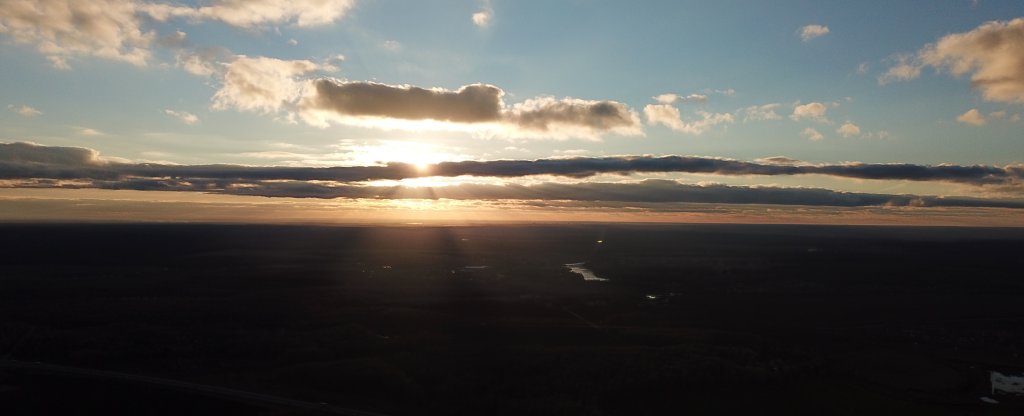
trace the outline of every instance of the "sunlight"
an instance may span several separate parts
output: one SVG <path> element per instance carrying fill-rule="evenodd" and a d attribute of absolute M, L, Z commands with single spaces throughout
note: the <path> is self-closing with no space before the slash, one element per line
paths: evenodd
<path fill-rule="evenodd" d="M 365 166 L 383 164 L 394 162 L 412 164 L 420 173 L 427 173 L 431 165 L 445 161 L 462 160 L 468 157 L 442 150 L 437 146 L 420 140 L 415 142 L 383 141 L 378 145 L 360 146 L 353 146 L 346 148 L 353 153 L 350 163 Z"/>

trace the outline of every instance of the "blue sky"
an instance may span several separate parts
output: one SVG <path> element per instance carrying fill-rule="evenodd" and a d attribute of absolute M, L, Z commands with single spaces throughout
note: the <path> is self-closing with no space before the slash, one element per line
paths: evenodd
<path fill-rule="evenodd" d="M 68 0 L 12 1 L 0 15 L 0 95 L 7 110 L 0 114 L 0 141 L 94 149 L 119 162 L 315 166 L 410 162 L 644 155 L 689 155 L 746 160 L 782 156 L 809 163 L 854 162 L 1007 166 L 1023 162 L 1024 73 L 1009 73 L 1005 63 L 1024 53 L 1017 18 L 1024 16 L 1024 5 L 1017 0 L 868 2 L 810 1 L 751 2 L 747 1 L 442 1 L 334 0 L 327 9 L 312 3 L 262 0 L 248 4 L 267 7 L 267 14 L 249 14 L 235 1 L 149 3 L 135 0 L 105 0 L 107 9 L 129 11 L 107 19 L 103 12 L 77 11 L 87 17 L 63 25 L 56 13 L 26 17 L 24 10 L 66 10 Z M 341 88 L 374 85 L 455 91 L 470 84 L 488 84 L 500 90 L 501 116 L 481 123 L 446 120 L 332 107 L 312 89 L 319 79 Z M 875 191 L 896 186 L 917 193 L 986 196 L 993 190 L 932 182 L 866 182 L 817 176 L 715 177 L 712 182 L 741 185 L 822 186 L 849 191 Z M 277 64 L 303 68 L 273 73 L 281 82 L 270 105 L 235 84 L 243 76 L 265 76 Z M 589 111 L 601 103 L 613 103 L 618 118 L 563 120 L 558 105 Z M 977 55 L 972 44 L 984 29 L 1006 35 L 998 53 Z M 102 24 L 124 33 L 137 28 L 146 41 L 113 37 L 114 56 L 103 39 L 78 43 L 72 38 L 104 35 Z M 1009 81 L 989 87 L 971 81 L 989 69 Z M 210 72 L 200 74 L 187 63 L 191 56 Z M 958 33 L 967 39 L 947 46 L 939 42 Z M 893 70 L 903 65 L 919 72 L 895 77 Z M 698 183 L 710 179 L 679 174 L 671 177 Z M 134 50 L 147 56 L 142 62 L 127 55 Z M 547 117 L 540 127 L 523 120 Z M 1001 189 L 998 196 L 1016 198 L 1019 194 Z M 662 94 L 676 94 L 678 99 L 655 100 Z M 956 63 L 970 63 L 967 71 L 956 70 Z"/>

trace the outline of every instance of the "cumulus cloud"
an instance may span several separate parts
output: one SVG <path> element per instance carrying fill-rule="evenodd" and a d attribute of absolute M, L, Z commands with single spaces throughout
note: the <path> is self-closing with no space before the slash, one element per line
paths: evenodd
<path fill-rule="evenodd" d="M 813 128 L 807 127 L 800 133 L 805 137 L 812 141 L 819 141 L 825 138 L 820 132 Z"/>
<path fill-rule="evenodd" d="M 168 115 L 176 118 L 183 123 L 187 125 L 193 125 L 199 122 L 199 118 L 195 115 L 191 113 L 182 111 L 177 111 L 169 109 L 165 109 L 164 112 Z"/>
<path fill-rule="evenodd" d="M 43 114 L 42 111 L 27 105 L 8 105 L 7 108 L 11 111 L 21 116 L 26 117 L 33 117 L 38 116 Z"/>
<path fill-rule="evenodd" d="M 324 25 L 340 19 L 354 4 L 356 0 L 214 0 L 207 5 L 196 7 L 166 3 L 151 3 L 135 0 L 5 0 L 0 8 L 0 34 L 5 34 L 18 43 L 33 46 L 57 68 L 70 70 L 70 60 L 75 57 L 90 56 L 126 62 L 138 66 L 146 66 L 152 58 L 151 46 L 179 47 L 185 44 L 185 33 L 180 31 L 162 36 L 144 26 L 149 20 L 164 21 L 171 18 L 184 18 L 194 21 L 213 20 L 244 28 L 255 28 L 274 24 L 291 23 L 301 27 Z"/>
<path fill-rule="evenodd" d="M 984 99 L 990 101 L 1012 103 L 1024 103 L 1024 17 L 1007 21 L 995 21 L 986 23 L 970 31 L 946 35 L 934 43 L 925 46 L 913 55 L 898 56 L 898 62 L 879 78 L 880 83 L 913 79 L 919 76 L 923 68 L 932 67 L 941 71 L 947 71 L 955 76 L 970 75 L 971 85 L 980 90 Z"/>
<path fill-rule="evenodd" d="M 146 65 L 151 55 L 149 46 L 156 36 L 154 32 L 142 29 L 136 3 L 129 0 L 103 0 L 89 1 L 67 0 L 7 0 L 0 8 L 0 32 L 11 37 L 15 42 L 33 46 L 57 68 L 70 69 L 69 59 L 76 56 L 93 56 L 121 61 L 141 66 Z"/>
<path fill-rule="evenodd" d="M 604 133 L 613 133 L 623 135 L 643 135 L 638 115 L 622 102 L 587 100 L 571 98 L 558 99 L 551 97 L 542 97 L 527 100 L 512 106 L 506 113 L 505 118 L 519 130 L 521 135 L 529 136 L 533 135 L 561 137 L 596 137 Z"/>
<path fill-rule="evenodd" d="M 172 165 L 149 163 L 101 163 L 97 153 L 89 149 L 41 146 L 28 143 L 0 143 L 0 179 L 79 179 L 154 178 L 172 177 L 186 179 L 223 180 L 280 180 L 358 182 L 383 179 L 395 180 L 429 176 L 453 177 L 460 176 L 503 177 L 520 177 L 536 175 L 550 175 L 581 178 L 602 174 L 622 174 L 670 172 L 724 175 L 821 175 L 860 179 L 952 182 L 975 185 L 1020 185 L 1024 174 L 1024 165 L 1010 165 L 1002 167 L 985 165 L 940 165 L 845 163 L 841 164 L 763 163 L 693 156 L 629 156 L 445 162 L 432 164 L 422 169 L 407 163 L 390 163 L 378 166 L 327 167 L 270 167 L 225 165 Z"/>
<path fill-rule="evenodd" d="M 708 100 L 708 96 L 703 94 L 696 94 L 696 93 L 685 96 L 678 95 L 673 93 L 666 93 L 651 97 L 661 104 L 673 104 L 679 102 L 705 102 Z"/>
<path fill-rule="evenodd" d="M 777 103 L 771 103 L 769 104 L 751 106 L 741 110 L 740 113 L 744 114 L 744 122 L 751 121 L 758 121 L 777 120 L 782 118 L 775 110 L 781 105 Z"/>
<path fill-rule="evenodd" d="M 493 16 L 493 11 L 489 9 L 478 11 L 472 14 L 471 19 L 474 24 L 479 27 L 483 28 L 488 27 Z"/>
<path fill-rule="evenodd" d="M 957 117 L 957 121 L 968 124 L 979 126 L 985 125 L 988 121 L 983 114 L 976 109 L 971 109 Z"/>
<path fill-rule="evenodd" d="M 310 87 L 299 104 L 299 116 L 310 125 L 326 126 L 332 122 L 344 124 L 364 125 L 370 123 L 386 124 L 389 120 L 442 122 L 452 124 L 454 128 L 479 126 L 483 129 L 513 137 L 595 137 L 607 133 L 630 135 L 642 134 L 638 116 L 624 104 L 612 101 L 596 101 L 567 98 L 539 97 L 509 106 L 501 100 L 505 93 L 497 86 L 482 84 L 466 85 L 455 91 L 438 88 L 428 89 L 406 85 L 392 85 L 370 82 L 348 82 L 329 79 L 310 80 Z"/>
<path fill-rule="evenodd" d="M 807 42 L 815 38 L 823 36 L 831 32 L 827 26 L 814 24 L 803 26 L 800 30 L 800 36 L 803 42 Z"/>
<path fill-rule="evenodd" d="M 825 104 L 818 102 L 811 102 L 806 104 L 798 104 L 794 106 L 794 110 L 790 117 L 793 121 L 798 121 L 802 119 L 810 119 L 818 121 L 827 122 L 826 113 L 828 108 Z"/>
<path fill-rule="evenodd" d="M 855 124 L 851 122 L 846 122 L 835 131 L 840 135 L 845 138 L 860 136 L 861 134 L 861 129 Z"/>
<path fill-rule="evenodd" d="M 701 119 L 693 121 L 686 121 L 682 120 L 680 112 L 677 108 L 666 104 L 653 104 L 645 106 L 644 113 L 649 124 L 661 124 L 673 130 L 689 134 L 699 135 L 714 126 L 720 124 L 734 122 L 734 116 L 729 113 L 712 113 L 704 111 L 697 111 L 696 113 Z"/>
<path fill-rule="evenodd" d="M 267 113 L 276 112 L 298 100 L 305 84 L 296 77 L 320 70 L 332 70 L 333 67 L 321 65 L 307 60 L 285 60 L 263 57 L 249 57 L 240 55 L 227 65 L 223 78 L 223 84 L 213 97 L 213 109 L 237 108 L 241 110 L 258 111 Z"/>
<path fill-rule="evenodd" d="M 503 107 L 502 98 L 504 92 L 499 88 L 491 85 L 479 84 L 467 85 L 455 91 L 439 89 L 427 89 L 406 85 L 396 86 L 371 82 L 338 82 L 327 79 L 320 79 L 312 82 L 316 92 L 304 98 L 302 105 L 303 110 L 306 114 L 319 113 L 348 117 L 367 117 L 412 120 L 432 120 L 465 123 L 494 122 L 500 119 Z"/>

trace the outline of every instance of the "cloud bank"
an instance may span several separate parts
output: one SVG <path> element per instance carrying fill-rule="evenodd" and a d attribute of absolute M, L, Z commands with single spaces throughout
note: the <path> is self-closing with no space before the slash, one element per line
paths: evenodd
<path fill-rule="evenodd" d="M 22 142 L 0 144 L 0 179 L 115 179 L 131 177 L 230 180 L 279 180 L 357 182 L 386 179 L 393 180 L 434 176 L 446 177 L 469 176 L 507 178 L 543 175 L 583 178 L 603 174 L 666 173 L 687 173 L 737 176 L 822 175 L 856 179 L 934 181 L 978 185 L 1019 185 L 1024 174 L 1024 166 L 956 165 L 882 164 L 856 163 L 833 164 L 763 163 L 694 156 L 619 156 L 613 157 L 439 162 L 420 169 L 411 164 L 394 162 L 379 166 L 321 167 L 295 167 L 216 165 L 178 165 L 143 163 L 121 163 L 106 161 L 95 150 L 75 147 L 54 147 Z"/>

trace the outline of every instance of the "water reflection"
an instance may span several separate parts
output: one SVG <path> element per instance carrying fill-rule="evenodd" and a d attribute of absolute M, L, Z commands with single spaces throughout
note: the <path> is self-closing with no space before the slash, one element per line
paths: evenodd
<path fill-rule="evenodd" d="M 608 281 L 609 279 L 599 277 L 590 270 L 584 267 L 583 268 L 584 262 L 577 263 L 570 263 L 565 265 L 571 272 L 579 274 L 583 277 L 585 281 Z"/>

